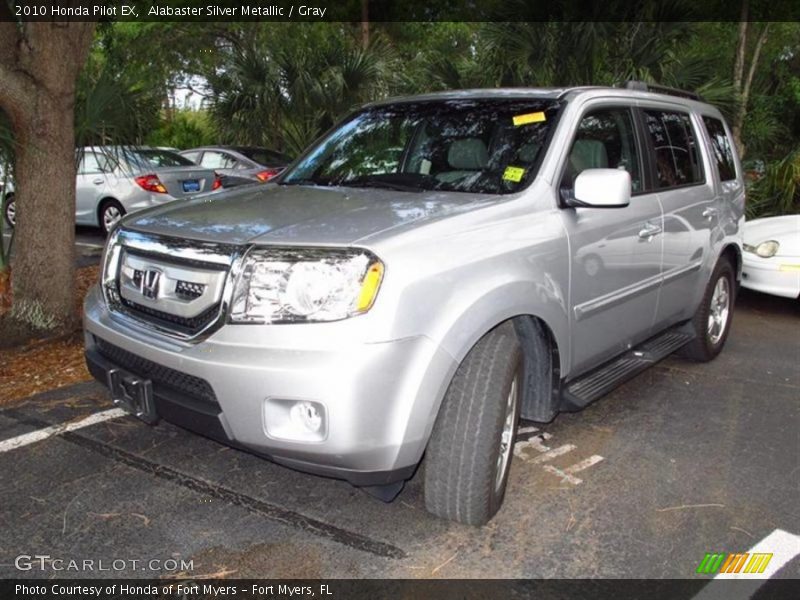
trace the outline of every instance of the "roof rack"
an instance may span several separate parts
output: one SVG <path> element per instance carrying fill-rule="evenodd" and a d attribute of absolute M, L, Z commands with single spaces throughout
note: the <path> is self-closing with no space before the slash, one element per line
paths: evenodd
<path fill-rule="evenodd" d="M 680 89 L 634 80 L 630 80 L 624 83 L 624 89 L 640 91 L 670 95 L 693 100 L 702 101 L 702 97 L 696 93 Z"/>

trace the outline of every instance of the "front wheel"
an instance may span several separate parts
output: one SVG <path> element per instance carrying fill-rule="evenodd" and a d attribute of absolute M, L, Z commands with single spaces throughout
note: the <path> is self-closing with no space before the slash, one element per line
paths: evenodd
<path fill-rule="evenodd" d="M 735 295 L 735 281 L 733 268 L 728 260 L 723 258 L 717 264 L 707 285 L 705 293 L 692 322 L 695 335 L 695 339 L 684 347 L 680 353 L 684 356 L 693 360 L 704 362 L 710 361 L 721 352 L 729 333 L 733 316 L 733 311 Z"/>
<path fill-rule="evenodd" d="M 439 412 L 425 458 L 425 499 L 427 510 L 440 517 L 471 525 L 483 525 L 498 512 L 504 498 L 517 429 L 522 393 L 522 352 L 513 326 L 509 321 L 489 332 L 472 349 L 458 368 L 448 389 Z"/>
<path fill-rule="evenodd" d="M 14 194 L 9 194 L 6 199 L 5 206 L 4 214 L 4 218 L 7 224 L 10 228 L 14 228 L 16 221 L 16 210 L 15 199 Z"/>

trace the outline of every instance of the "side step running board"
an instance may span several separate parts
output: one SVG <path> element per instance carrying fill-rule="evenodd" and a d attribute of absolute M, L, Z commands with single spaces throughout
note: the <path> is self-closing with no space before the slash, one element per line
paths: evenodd
<path fill-rule="evenodd" d="M 575 411 L 583 408 L 668 356 L 692 340 L 693 336 L 680 327 L 671 329 L 645 342 L 639 346 L 564 385 L 561 391 L 561 411 Z"/>

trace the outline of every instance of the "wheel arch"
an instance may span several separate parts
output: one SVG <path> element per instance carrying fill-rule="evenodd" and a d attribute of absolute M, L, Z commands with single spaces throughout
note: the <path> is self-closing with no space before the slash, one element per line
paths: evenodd
<path fill-rule="evenodd" d="M 720 254 L 719 259 L 726 258 L 731 264 L 733 266 L 737 284 L 741 282 L 742 268 L 743 260 L 740 247 L 735 243 L 731 242 L 724 246 Z"/>
<path fill-rule="evenodd" d="M 116 197 L 110 196 L 105 196 L 99 200 L 94 214 L 96 223 L 94 224 L 98 227 L 102 227 L 101 212 L 104 206 L 108 203 L 113 202 L 117 204 L 125 210 L 124 205 Z"/>

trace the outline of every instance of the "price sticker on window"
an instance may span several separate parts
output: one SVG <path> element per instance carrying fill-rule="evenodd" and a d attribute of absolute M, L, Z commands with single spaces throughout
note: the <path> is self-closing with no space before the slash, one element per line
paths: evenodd
<path fill-rule="evenodd" d="M 545 113 L 541 111 L 536 112 L 519 115 L 514 116 L 512 119 L 514 126 L 519 126 L 532 123 L 544 122 L 546 119 Z"/>
<path fill-rule="evenodd" d="M 526 171 L 524 168 L 512 166 L 508 166 L 505 170 L 503 176 L 503 180 L 510 181 L 516 183 L 520 182 L 524 176 Z"/>

